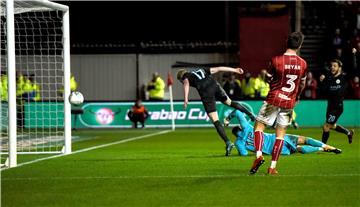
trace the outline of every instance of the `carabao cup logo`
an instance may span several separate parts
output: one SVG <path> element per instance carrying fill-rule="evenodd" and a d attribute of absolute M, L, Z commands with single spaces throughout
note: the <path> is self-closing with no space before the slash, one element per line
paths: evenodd
<path fill-rule="evenodd" d="M 99 124 L 106 125 L 111 124 L 113 122 L 114 118 L 114 113 L 111 109 L 107 108 L 103 108 L 99 109 L 96 113 L 96 120 Z"/>

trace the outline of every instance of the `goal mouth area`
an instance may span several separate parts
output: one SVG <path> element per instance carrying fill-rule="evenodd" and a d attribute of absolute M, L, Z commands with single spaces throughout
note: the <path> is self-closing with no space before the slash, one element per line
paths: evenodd
<path fill-rule="evenodd" d="M 48 134 L 48 135 L 43 134 L 42 136 L 34 136 L 34 134 L 23 134 L 17 136 L 17 153 L 20 154 L 53 154 L 62 153 L 63 148 L 65 143 L 63 135 Z M 4 136 L 0 138 L 0 146 L 1 144 L 0 154 L 8 154 L 9 142 L 9 138 L 6 136 Z"/>

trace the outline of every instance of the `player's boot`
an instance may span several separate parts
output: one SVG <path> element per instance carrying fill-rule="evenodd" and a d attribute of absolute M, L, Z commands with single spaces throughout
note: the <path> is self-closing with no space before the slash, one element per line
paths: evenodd
<path fill-rule="evenodd" d="M 340 149 L 338 149 L 329 145 L 327 145 L 323 148 L 325 152 L 332 152 L 336 154 L 338 154 L 342 153 L 342 150 Z"/>
<path fill-rule="evenodd" d="M 253 163 L 252 168 L 250 170 L 250 174 L 255 174 L 258 170 L 261 165 L 266 161 L 264 159 L 261 155 L 260 157 L 256 159 Z"/>
<path fill-rule="evenodd" d="M 342 153 L 342 150 L 340 149 L 335 148 L 331 147 L 325 147 L 324 150 L 326 152 L 332 152 L 336 154 L 338 154 Z"/>
<path fill-rule="evenodd" d="M 225 157 L 226 156 L 230 156 L 231 154 L 232 149 L 236 146 L 232 143 L 231 143 L 227 145 L 225 149 L 226 149 Z"/>
<path fill-rule="evenodd" d="M 348 137 L 348 141 L 350 145 L 352 142 L 353 135 L 354 133 L 354 129 L 353 131 L 351 128 L 350 133 L 351 134 L 347 135 Z"/>
<path fill-rule="evenodd" d="M 293 125 L 296 130 L 297 128 L 298 130 L 299 126 L 297 122 L 293 122 Z"/>
<path fill-rule="evenodd" d="M 268 174 L 271 175 L 278 175 L 278 170 L 277 172 L 276 168 L 270 168 L 269 166 L 268 170 Z"/>

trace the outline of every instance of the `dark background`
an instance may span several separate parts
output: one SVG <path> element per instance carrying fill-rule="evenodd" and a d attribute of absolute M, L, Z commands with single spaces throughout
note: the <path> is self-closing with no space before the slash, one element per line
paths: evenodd
<path fill-rule="evenodd" d="M 239 2 L 190 2 L 186 1 L 178 2 L 124 2 L 120 1 L 90 2 L 81 1 L 75 2 L 66 2 L 62 1 L 58 3 L 67 4 L 70 8 L 71 34 L 71 43 L 135 43 L 153 41 L 174 41 L 178 42 L 197 41 L 237 41 L 238 37 L 237 14 Z"/>

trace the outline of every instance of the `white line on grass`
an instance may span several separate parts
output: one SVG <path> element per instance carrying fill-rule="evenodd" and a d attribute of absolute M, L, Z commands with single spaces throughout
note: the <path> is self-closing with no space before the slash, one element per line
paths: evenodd
<path fill-rule="evenodd" d="M 140 136 L 122 140 L 105 144 L 87 148 L 75 151 L 70 154 L 61 154 L 43 158 L 38 159 L 31 161 L 18 164 L 16 167 L 24 166 L 25 165 L 36 163 L 42 161 L 51 159 L 68 155 L 71 155 L 88 151 L 92 150 L 106 147 L 114 145 L 128 142 L 146 138 L 151 137 L 156 135 L 165 134 L 170 132 L 173 130 L 164 130 L 166 131 L 162 131 L 150 134 Z M 12 168 L 4 168 L 0 170 L 1 171 L 6 170 Z"/>
<path fill-rule="evenodd" d="M 28 177 L 8 178 L 4 178 L 1 180 L 6 181 L 15 181 L 20 180 L 18 181 L 29 180 L 78 180 L 107 179 L 166 179 L 183 178 L 187 179 L 200 178 L 226 178 L 249 177 L 359 177 L 360 175 L 360 174 L 315 174 L 311 175 L 307 174 L 303 175 L 297 174 L 286 174 L 282 175 L 270 176 L 265 174 L 253 175 L 243 174 L 240 174 L 236 175 L 176 175 L 142 176 L 98 176 L 76 177 Z"/>

